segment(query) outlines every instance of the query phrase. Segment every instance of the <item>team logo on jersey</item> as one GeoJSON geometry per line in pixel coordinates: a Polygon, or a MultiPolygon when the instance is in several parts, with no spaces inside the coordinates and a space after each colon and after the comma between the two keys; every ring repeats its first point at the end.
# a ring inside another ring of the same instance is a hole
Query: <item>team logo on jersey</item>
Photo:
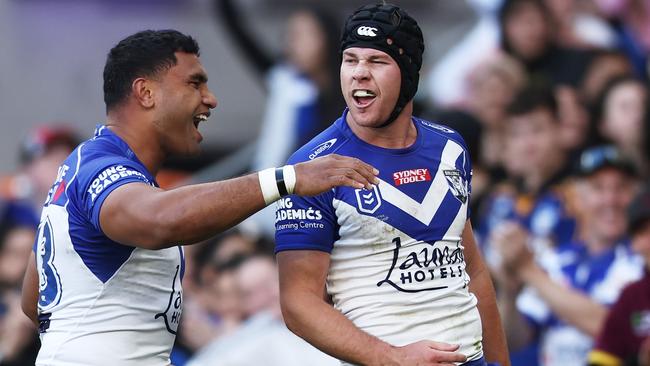
{"type": "Polygon", "coordinates": [[[359,28],[358,26],[356,33],[361,36],[372,38],[376,37],[378,29],[374,27],[368,26],[360,26],[359,28]]]}
{"type": "Polygon", "coordinates": [[[411,169],[397,172],[393,173],[393,177],[395,186],[399,186],[405,184],[427,181],[431,181],[431,177],[428,168],[421,168],[419,169],[411,169]]]}
{"type": "Polygon", "coordinates": [[[436,243],[416,242],[403,246],[401,237],[395,237],[392,241],[394,245],[392,264],[385,278],[377,283],[377,287],[387,284],[402,292],[412,293],[426,291],[440,290],[448,287],[448,281],[454,279],[463,281],[465,287],[468,283],[467,278],[464,274],[465,263],[463,250],[459,243],[454,247],[436,243]]]}
{"type": "Polygon", "coordinates": [[[355,193],[358,207],[359,211],[365,213],[369,214],[373,214],[380,207],[382,203],[378,188],[377,186],[373,186],[373,190],[357,189],[356,188],[355,193]]]}
{"type": "Polygon", "coordinates": [[[334,139],[329,140],[317,145],[313,152],[309,155],[309,159],[312,160],[322,153],[323,152],[329,149],[336,143],[337,139],[338,138],[334,138],[334,139]]]}
{"type": "Polygon", "coordinates": [[[462,176],[461,172],[456,169],[451,170],[444,170],[443,172],[448,182],[450,189],[456,198],[462,202],[463,204],[467,202],[468,194],[468,190],[467,183],[462,176]]]}

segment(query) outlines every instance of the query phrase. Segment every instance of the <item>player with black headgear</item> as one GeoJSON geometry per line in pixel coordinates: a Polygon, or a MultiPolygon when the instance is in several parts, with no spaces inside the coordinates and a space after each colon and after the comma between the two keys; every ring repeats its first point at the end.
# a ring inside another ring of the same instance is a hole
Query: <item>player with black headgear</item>
{"type": "Polygon", "coordinates": [[[468,202],[471,189],[471,165],[467,148],[460,135],[446,127],[413,117],[413,97],[416,93],[424,48],[422,32],[414,19],[393,4],[366,5],[353,13],[346,22],[341,45],[341,88],[348,107],[334,124],[296,152],[288,161],[294,163],[333,153],[351,156],[367,161],[378,168],[380,183],[370,190],[337,188],[313,197],[288,196],[278,202],[276,217],[276,250],[280,272],[281,301],[285,322],[290,329],[321,350],[351,364],[378,365],[462,365],[480,366],[492,362],[509,365],[508,354],[491,280],[476,247],[468,214],[468,202]]]}

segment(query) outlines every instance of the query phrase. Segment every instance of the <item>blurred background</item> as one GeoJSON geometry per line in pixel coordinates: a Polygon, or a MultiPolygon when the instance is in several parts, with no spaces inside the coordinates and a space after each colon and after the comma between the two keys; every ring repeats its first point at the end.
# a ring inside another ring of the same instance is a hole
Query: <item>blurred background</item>
{"type": "MultiPolygon", "coordinates": [[[[608,344],[602,333],[611,308],[627,285],[642,278],[650,255],[649,233],[650,199],[643,199],[650,172],[650,95],[648,88],[650,40],[650,1],[643,0],[393,0],[417,19],[424,33],[426,47],[414,114],[457,129],[466,141],[473,159],[472,220],[477,240],[493,274],[514,366],[585,365],[593,350],[608,344]],[[534,281],[521,274],[532,268],[542,275],[534,281]]],[[[221,179],[284,163],[289,155],[340,116],[344,107],[338,80],[338,36],[345,17],[368,0],[0,0],[0,221],[0,365],[31,365],[39,346],[35,330],[19,309],[20,285],[44,199],[56,175],[58,165],[79,142],[90,137],[96,125],[105,121],[101,75],[108,50],[124,37],[140,30],[173,28],[196,37],[201,48],[201,60],[209,75],[209,86],[220,102],[207,123],[201,123],[203,154],[196,158],[172,159],[157,178],[163,187],[221,179]]],[[[188,270],[184,285],[184,313],[173,357],[174,365],[270,365],[339,364],[302,342],[285,329],[280,316],[273,253],[274,207],[270,207],[228,232],[200,244],[186,247],[188,270]]],[[[638,346],[621,357],[629,365],[648,365],[650,327],[636,331],[638,346]]],[[[650,325],[650,307],[639,314],[650,325]]]]}

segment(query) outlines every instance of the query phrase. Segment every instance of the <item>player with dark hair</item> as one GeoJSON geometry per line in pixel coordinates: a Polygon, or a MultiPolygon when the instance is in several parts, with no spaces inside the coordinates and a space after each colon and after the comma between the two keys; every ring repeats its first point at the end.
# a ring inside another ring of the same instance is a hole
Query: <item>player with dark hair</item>
{"type": "Polygon", "coordinates": [[[207,74],[199,60],[199,47],[194,39],[174,30],[139,32],[120,41],[109,53],[104,72],[104,87],[108,123],[97,128],[93,138],[80,144],[62,164],[44,206],[38,234],[23,286],[23,309],[39,326],[42,344],[36,364],[44,365],[167,365],[182,310],[181,280],[184,273],[184,257],[181,245],[200,241],[234,225],[257,210],[287,194],[315,195],[344,183],[356,188],[370,187],[375,180],[373,168],[357,159],[335,156],[283,167],[228,180],[165,190],[159,189],[154,177],[168,156],[197,154],[202,137],[197,128],[200,123],[207,120],[217,101],[207,85],[207,74]]]}
{"type": "Polygon", "coordinates": [[[450,365],[461,362],[465,365],[485,365],[486,361],[509,365],[508,355],[491,280],[475,244],[468,215],[471,173],[469,154],[460,135],[446,127],[413,117],[413,97],[416,93],[424,46],[422,33],[415,20],[400,8],[392,5],[368,5],[357,10],[347,20],[342,38],[340,79],[344,98],[348,107],[334,124],[296,152],[288,161],[295,163],[334,153],[356,157],[380,167],[380,183],[371,189],[337,188],[309,198],[291,196],[278,201],[276,216],[276,249],[279,266],[282,310],[286,324],[294,332],[325,352],[346,362],[367,365],[450,365]]]}

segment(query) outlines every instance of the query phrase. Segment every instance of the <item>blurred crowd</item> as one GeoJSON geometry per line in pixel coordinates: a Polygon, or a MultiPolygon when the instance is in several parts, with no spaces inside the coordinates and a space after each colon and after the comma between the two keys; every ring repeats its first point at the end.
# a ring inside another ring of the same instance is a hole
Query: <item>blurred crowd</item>
{"type": "MultiPolygon", "coordinates": [[[[415,114],[459,130],[469,147],[473,162],[471,217],[477,238],[493,276],[514,365],[650,365],[650,279],[646,278],[650,262],[650,88],[650,3],[646,0],[467,0],[477,11],[478,23],[422,77],[415,114]]],[[[185,247],[184,309],[172,361],[176,365],[338,365],[336,361],[314,349],[285,328],[279,308],[278,282],[273,253],[273,212],[269,209],[233,230],[200,244],[185,247]]],[[[312,6],[298,9],[286,16],[285,49],[267,50],[246,24],[250,21],[235,0],[215,0],[215,19],[225,25],[240,56],[258,76],[268,95],[255,155],[242,171],[282,165],[289,154],[317,134],[340,115],[345,106],[338,85],[338,30],[343,19],[331,9],[312,6]]],[[[32,365],[38,346],[37,331],[20,310],[20,289],[27,258],[34,245],[41,205],[57,174],[58,165],[74,148],[81,138],[63,123],[51,123],[33,130],[21,146],[20,169],[0,179],[0,365],[32,365]]],[[[183,181],[168,171],[159,179],[162,186],[171,187],[183,181]]]]}

